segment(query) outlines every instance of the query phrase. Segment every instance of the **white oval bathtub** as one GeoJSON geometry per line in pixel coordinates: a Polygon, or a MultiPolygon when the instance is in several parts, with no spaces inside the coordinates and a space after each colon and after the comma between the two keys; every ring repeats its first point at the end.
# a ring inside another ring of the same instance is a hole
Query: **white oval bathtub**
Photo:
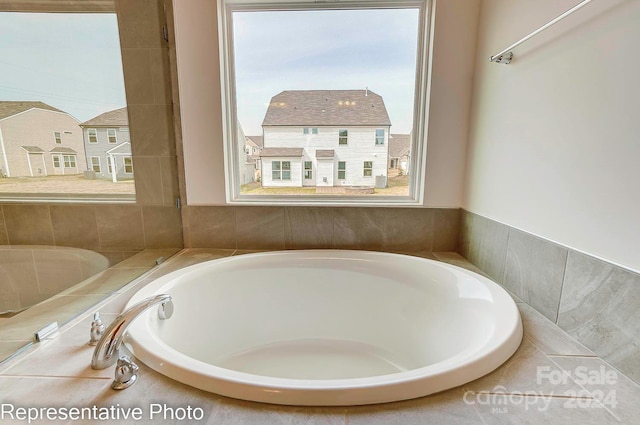
{"type": "Polygon", "coordinates": [[[514,353],[523,338],[519,311],[510,296],[495,283],[477,274],[440,262],[402,255],[359,251],[311,250],[260,253],[225,258],[191,266],[166,275],[144,287],[130,299],[128,306],[154,294],[170,293],[175,305],[174,315],[169,320],[159,320],[153,308],[131,325],[127,346],[137,358],[160,373],[191,386],[234,398],[270,403],[294,405],[355,405],[387,402],[419,397],[457,386],[483,376],[498,367],[514,353]]]}

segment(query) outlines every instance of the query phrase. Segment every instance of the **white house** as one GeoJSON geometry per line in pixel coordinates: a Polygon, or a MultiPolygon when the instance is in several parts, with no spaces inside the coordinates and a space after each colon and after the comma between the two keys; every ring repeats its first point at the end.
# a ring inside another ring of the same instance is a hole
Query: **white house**
{"type": "Polygon", "coordinates": [[[0,176],[11,177],[43,177],[49,175],[65,175],[82,173],[86,169],[85,154],[81,128],[78,121],[67,113],[41,102],[27,101],[0,101],[0,176]]]}
{"type": "Polygon", "coordinates": [[[263,147],[260,153],[262,168],[262,186],[267,187],[336,186],[375,186],[377,176],[387,176],[389,134],[391,123],[382,97],[369,90],[306,90],[302,91],[284,91],[272,98],[263,122],[263,147]]]}

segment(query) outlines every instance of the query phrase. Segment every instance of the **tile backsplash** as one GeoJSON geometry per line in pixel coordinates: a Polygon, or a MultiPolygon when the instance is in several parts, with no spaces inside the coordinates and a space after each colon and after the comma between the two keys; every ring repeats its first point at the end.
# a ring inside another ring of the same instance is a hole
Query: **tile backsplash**
{"type": "Polygon", "coordinates": [[[640,332],[640,274],[625,269],[610,263],[559,245],[462,209],[461,218],[459,252],[495,280],[545,316],[587,347],[637,382],[640,382],[640,348],[636,345],[640,332]]]}

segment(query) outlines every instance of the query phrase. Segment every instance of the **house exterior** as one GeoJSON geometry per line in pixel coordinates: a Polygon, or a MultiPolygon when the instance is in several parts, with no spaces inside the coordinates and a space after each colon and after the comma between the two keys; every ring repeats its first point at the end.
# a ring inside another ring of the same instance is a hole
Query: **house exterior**
{"type": "Polygon", "coordinates": [[[82,138],[82,131],[77,120],[69,114],[41,102],[23,101],[0,101],[0,165],[1,175],[7,177],[42,177],[50,175],[69,175],[82,173],[86,168],[84,145],[82,138]]]}
{"type": "Polygon", "coordinates": [[[261,168],[260,153],[263,147],[263,136],[247,136],[246,139],[245,149],[247,156],[247,160],[248,164],[252,167],[254,175],[254,181],[261,181],[261,168]]]}
{"type": "Polygon", "coordinates": [[[397,170],[403,174],[409,174],[409,165],[412,134],[391,134],[389,138],[389,169],[397,170]]]}
{"type": "Polygon", "coordinates": [[[263,147],[260,153],[262,168],[262,186],[269,187],[338,186],[361,186],[374,187],[378,176],[384,176],[386,182],[389,148],[388,140],[391,123],[382,97],[370,90],[307,90],[303,91],[283,91],[272,98],[263,121],[263,147]]]}
{"type": "Polygon", "coordinates": [[[97,178],[108,178],[113,181],[133,179],[133,164],[127,111],[126,107],[103,113],[81,124],[84,140],[88,170],[92,170],[97,178]]]}

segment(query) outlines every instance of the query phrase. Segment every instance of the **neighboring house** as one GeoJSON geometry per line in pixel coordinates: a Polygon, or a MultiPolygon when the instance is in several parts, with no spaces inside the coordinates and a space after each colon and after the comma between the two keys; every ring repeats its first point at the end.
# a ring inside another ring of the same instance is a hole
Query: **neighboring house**
{"type": "Polygon", "coordinates": [[[69,114],[41,102],[23,101],[0,101],[0,175],[8,177],[35,177],[39,176],[81,174],[86,168],[84,146],[82,138],[82,131],[77,120],[69,114]]]}
{"type": "Polygon", "coordinates": [[[263,136],[247,136],[246,139],[245,149],[248,157],[248,163],[253,166],[254,177],[254,181],[261,181],[261,168],[260,153],[263,147],[263,136]]]}
{"type": "Polygon", "coordinates": [[[127,107],[105,112],[79,125],[83,128],[84,140],[88,170],[93,170],[97,178],[108,178],[113,181],[131,179],[133,178],[133,166],[130,135],[128,123],[127,107]]]}
{"type": "Polygon", "coordinates": [[[247,139],[239,122],[237,124],[237,135],[236,139],[238,143],[238,153],[240,166],[239,171],[240,184],[244,185],[255,181],[255,163],[251,159],[249,153],[246,148],[247,139]]]}
{"type": "Polygon", "coordinates": [[[391,134],[389,138],[389,169],[396,169],[401,171],[405,175],[409,173],[409,164],[412,135],[410,134],[391,134]]]}
{"type": "Polygon", "coordinates": [[[368,90],[310,90],[306,91],[284,91],[272,98],[263,122],[263,148],[260,154],[262,165],[262,186],[269,187],[336,186],[375,186],[377,176],[387,176],[390,120],[382,97],[368,90]]]}

